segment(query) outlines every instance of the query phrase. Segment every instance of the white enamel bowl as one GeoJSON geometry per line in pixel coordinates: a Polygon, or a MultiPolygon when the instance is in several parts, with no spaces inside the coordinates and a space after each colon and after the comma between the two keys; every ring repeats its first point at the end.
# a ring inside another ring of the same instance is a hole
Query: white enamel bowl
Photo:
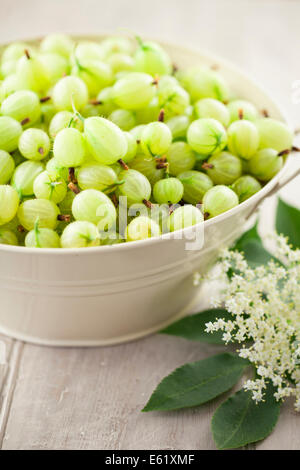
{"type": "MultiPolygon", "coordinates": [[[[21,340],[45,345],[62,346],[87,346],[115,344],[141,337],[157,331],[185,314],[196,297],[199,290],[193,286],[192,277],[195,271],[206,272],[216,258],[220,247],[232,243],[242,232],[247,218],[269,192],[275,188],[286,170],[287,162],[282,171],[258,193],[237,207],[224,214],[192,228],[178,233],[189,237],[204,228],[204,246],[199,250],[186,250],[186,238],[176,239],[174,235],[137,242],[86,249],[37,249],[0,245],[0,332],[21,340]]],[[[286,121],[284,115],[271,98],[252,80],[231,64],[204,52],[168,44],[163,44],[177,65],[183,67],[199,64],[218,65],[222,74],[229,83],[237,96],[246,98],[255,103],[259,109],[267,109],[272,117],[286,121]]]]}

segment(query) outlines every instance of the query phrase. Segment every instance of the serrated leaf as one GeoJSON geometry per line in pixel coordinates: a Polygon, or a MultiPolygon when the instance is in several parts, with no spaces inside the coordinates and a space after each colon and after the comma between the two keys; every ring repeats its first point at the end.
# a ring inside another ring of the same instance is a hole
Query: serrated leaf
{"type": "Polygon", "coordinates": [[[252,398],[251,392],[242,389],[225,401],[216,411],[212,419],[212,431],[214,440],[218,449],[231,449],[238,448],[263,439],[271,433],[277,422],[280,410],[280,403],[276,401],[273,395],[275,389],[271,386],[267,386],[265,401],[257,404],[252,398]]]}
{"type": "Polygon", "coordinates": [[[220,344],[224,345],[224,341],[222,341],[223,332],[219,331],[212,333],[205,333],[206,323],[215,321],[220,318],[224,318],[225,321],[232,320],[232,315],[222,308],[216,308],[197,313],[186,317],[175,322],[160,332],[160,333],[182,337],[188,340],[194,341],[198,341],[213,344],[220,344]]]}
{"type": "Polygon", "coordinates": [[[235,385],[241,376],[245,368],[249,366],[249,362],[231,353],[224,353],[196,362],[187,364],[177,369],[162,380],[150,398],[147,404],[142,411],[152,411],[156,410],[165,411],[197,406],[211,400],[221,394],[227,391],[235,385]]]}
{"type": "Polygon", "coordinates": [[[247,261],[250,267],[256,267],[263,264],[267,264],[271,259],[275,259],[264,247],[261,239],[258,232],[256,223],[251,229],[244,233],[236,243],[232,249],[232,250],[236,250],[244,253],[245,258],[247,261]]]}
{"type": "Polygon", "coordinates": [[[291,244],[296,248],[300,248],[300,210],[288,204],[281,199],[278,200],[276,219],[276,230],[278,233],[288,237],[291,244]]]}

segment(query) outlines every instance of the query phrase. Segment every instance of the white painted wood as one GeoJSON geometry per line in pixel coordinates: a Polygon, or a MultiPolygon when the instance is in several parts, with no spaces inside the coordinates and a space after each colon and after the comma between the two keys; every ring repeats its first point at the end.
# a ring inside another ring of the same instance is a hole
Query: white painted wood
{"type": "MultiPolygon", "coordinates": [[[[155,336],[138,342],[111,348],[95,349],[55,349],[26,345],[22,354],[22,346],[7,339],[11,359],[6,367],[0,366],[1,413],[0,426],[4,449],[194,449],[214,449],[210,431],[210,419],[216,402],[198,409],[168,414],[141,414],[140,410],[155,386],[163,376],[185,362],[207,357],[220,349],[162,336],[155,336]]],[[[96,33],[105,29],[117,33],[120,26],[142,34],[204,47],[235,62],[264,84],[269,91],[288,111],[297,126],[300,122],[300,105],[292,103],[292,82],[300,77],[300,68],[298,59],[300,3],[296,0],[194,0],[163,1],[115,0],[108,3],[103,0],[29,0],[22,2],[15,0],[1,0],[1,16],[0,41],[22,38],[57,30],[82,33],[96,33]]],[[[299,418],[288,403],[283,409],[278,426],[270,437],[255,447],[259,449],[300,449],[299,418]]],[[[284,197],[294,204],[299,204],[299,178],[283,192],[284,197]]],[[[274,199],[264,206],[262,231],[272,223],[271,209],[274,199]]]]}

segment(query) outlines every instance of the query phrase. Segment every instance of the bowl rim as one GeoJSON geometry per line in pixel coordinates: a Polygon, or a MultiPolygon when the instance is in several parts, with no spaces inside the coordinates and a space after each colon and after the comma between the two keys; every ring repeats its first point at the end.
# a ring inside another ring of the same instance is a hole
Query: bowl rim
{"type": "MultiPolygon", "coordinates": [[[[0,244],[0,252],[22,253],[30,255],[68,255],[73,256],[74,254],[83,256],[88,254],[101,253],[105,250],[116,251],[133,249],[137,246],[142,247],[163,242],[163,241],[181,238],[182,239],[187,238],[187,234],[198,227],[205,223],[204,228],[226,219],[232,215],[238,213],[241,209],[254,204],[254,206],[258,205],[276,185],[282,177],[287,172],[291,158],[291,152],[286,159],[282,169],[267,183],[255,194],[237,206],[215,217],[189,227],[148,239],[110,245],[100,245],[95,247],[75,248],[39,248],[0,244]],[[178,237],[179,232],[183,234],[182,237],[178,237]]],[[[243,77],[247,80],[252,82],[254,86],[272,102],[283,119],[284,122],[288,124],[293,132],[294,126],[285,110],[269,93],[266,88],[239,66],[229,60],[207,50],[187,44],[182,45],[172,41],[166,41],[151,37],[165,47],[172,47],[187,53],[190,51],[200,55],[209,61],[222,65],[243,77]]],[[[116,35],[103,31],[103,33],[97,34],[69,33],[69,37],[79,40],[93,41],[116,35]]],[[[41,41],[44,37],[38,36],[22,39],[15,40],[29,43],[41,41]]],[[[0,43],[0,50],[7,46],[16,41],[9,41],[9,43],[0,43]]],[[[117,35],[122,37],[122,34],[117,35]]]]}

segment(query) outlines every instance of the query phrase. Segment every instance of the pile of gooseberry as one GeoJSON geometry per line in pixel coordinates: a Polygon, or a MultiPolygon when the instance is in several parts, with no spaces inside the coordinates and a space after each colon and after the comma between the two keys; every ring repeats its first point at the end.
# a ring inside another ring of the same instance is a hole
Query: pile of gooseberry
{"type": "Polygon", "coordinates": [[[186,69],[176,68],[166,51],[158,43],[123,37],[111,37],[100,41],[75,41],[64,34],[52,34],[44,38],[38,46],[17,42],[5,47],[1,56],[0,71],[0,243],[40,248],[77,248],[136,241],[178,230],[217,216],[233,208],[253,195],[281,169],[285,156],[292,148],[293,134],[286,124],[267,116],[252,103],[233,94],[220,71],[200,64],[186,69]]]}

